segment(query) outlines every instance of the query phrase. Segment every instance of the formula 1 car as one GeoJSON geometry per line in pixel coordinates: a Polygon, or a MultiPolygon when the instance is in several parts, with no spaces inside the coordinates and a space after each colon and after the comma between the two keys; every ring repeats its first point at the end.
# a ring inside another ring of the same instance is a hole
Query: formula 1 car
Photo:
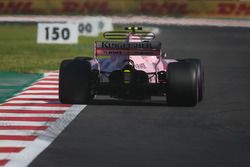
{"type": "Polygon", "coordinates": [[[161,43],[154,40],[155,34],[151,32],[146,32],[140,27],[128,27],[123,31],[104,32],[105,41],[98,41],[94,43],[94,55],[92,59],[87,57],[77,57],[72,60],[65,60],[61,62],[59,77],[59,98],[62,103],[77,104],[87,104],[97,95],[108,95],[114,98],[125,99],[132,99],[140,100],[149,99],[153,96],[165,96],[168,105],[181,106],[194,106],[203,99],[204,93],[204,70],[200,59],[182,59],[184,60],[169,59],[162,50],[161,43]]]}

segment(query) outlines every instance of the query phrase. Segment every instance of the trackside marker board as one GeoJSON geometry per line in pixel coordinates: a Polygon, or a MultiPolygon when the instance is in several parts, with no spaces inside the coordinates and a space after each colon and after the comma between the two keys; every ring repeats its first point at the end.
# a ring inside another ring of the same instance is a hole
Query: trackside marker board
{"type": "Polygon", "coordinates": [[[95,17],[87,17],[85,18],[81,21],[78,22],[78,27],[79,35],[84,36],[97,36],[99,35],[99,31],[98,24],[99,19],[95,17]]]}
{"type": "Polygon", "coordinates": [[[38,24],[37,39],[37,43],[46,44],[74,44],[78,43],[78,25],[73,23],[40,23],[38,24]]]}
{"type": "Polygon", "coordinates": [[[105,17],[101,16],[103,17],[98,17],[99,19],[99,24],[98,22],[99,30],[100,32],[113,31],[114,27],[113,29],[113,22],[111,17],[105,17]]]}
{"type": "Polygon", "coordinates": [[[98,36],[100,32],[112,31],[113,29],[112,18],[106,17],[93,17],[89,16],[87,17],[83,17],[83,19],[82,19],[77,22],[78,26],[79,35],[82,36],[98,36]]]}

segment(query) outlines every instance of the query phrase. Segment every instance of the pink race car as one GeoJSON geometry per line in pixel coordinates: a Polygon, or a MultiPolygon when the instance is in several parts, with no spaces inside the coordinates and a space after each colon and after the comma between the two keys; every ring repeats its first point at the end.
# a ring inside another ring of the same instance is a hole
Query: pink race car
{"type": "Polygon", "coordinates": [[[128,27],[123,31],[104,32],[104,37],[107,41],[99,41],[94,44],[95,53],[93,59],[86,57],[78,57],[72,60],[64,60],[61,64],[59,78],[59,98],[62,103],[79,104],[86,104],[92,100],[97,95],[109,95],[114,98],[143,100],[152,98],[150,96],[165,96],[167,104],[179,106],[193,106],[203,99],[204,93],[204,69],[199,59],[184,59],[182,60],[168,59],[166,53],[162,52],[161,43],[153,40],[155,37],[155,33],[143,31],[141,27],[128,27]]]}

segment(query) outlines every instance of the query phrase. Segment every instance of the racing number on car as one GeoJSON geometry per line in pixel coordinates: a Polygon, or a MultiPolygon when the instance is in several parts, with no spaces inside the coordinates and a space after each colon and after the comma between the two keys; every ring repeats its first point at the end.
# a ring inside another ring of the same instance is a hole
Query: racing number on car
{"type": "Polygon", "coordinates": [[[60,39],[67,40],[70,38],[70,32],[69,28],[65,28],[53,27],[45,27],[45,30],[46,40],[56,40],[60,39]]]}

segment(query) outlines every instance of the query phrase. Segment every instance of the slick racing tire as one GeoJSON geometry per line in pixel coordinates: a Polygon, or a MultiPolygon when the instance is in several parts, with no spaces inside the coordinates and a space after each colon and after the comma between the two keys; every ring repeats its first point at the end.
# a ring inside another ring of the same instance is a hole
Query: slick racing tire
{"type": "Polygon", "coordinates": [[[205,89],[205,85],[204,72],[204,68],[200,60],[198,59],[186,59],[183,61],[192,62],[194,65],[195,63],[195,65],[197,69],[198,85],[198,89],[199,101],[202,101],[204,97],[205,89]]]}
{"type": "Polygon", "coordinates": [[[89,62],[85,60],[75,59],[73,60],[65,60],[61,63],[59,77],[59,99],[62,103],[71,104],[85,104],[89,102],[92,98],[91,91],[91,81],[90,83],[91,77],[91,66],[89,62]]]}
{"type": "Polygon", "coordinates": [[[166,96],[168,105],[173,106],[195,106],[198,102],[198,79],[196,66],[194,64],[190,62],[180,61],[181,62],[176,62],[168,64],[168,79],[166,96]]]}

